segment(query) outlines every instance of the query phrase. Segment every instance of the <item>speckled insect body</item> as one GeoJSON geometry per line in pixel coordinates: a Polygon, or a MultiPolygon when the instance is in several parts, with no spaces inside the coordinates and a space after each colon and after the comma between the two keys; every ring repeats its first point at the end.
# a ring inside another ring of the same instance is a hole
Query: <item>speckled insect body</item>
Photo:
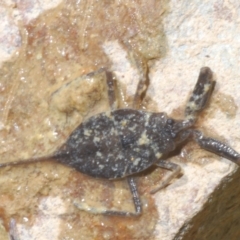
{"type": "Polygon", "coordinates": [[[34,158],[22,161],[18,161],[10,163],[1,164],[0,167],[23,164],[51,159],[68,166],[74,168],[78,171],[96,178],[101,178],[113,180],[120,178],[127,178],[132,195],[135,208],[135,212],[127,212],[115,210],[102,209],[98,211],[88,208],[87,210],[94,213],[113,214],[128,216],[130,215],[135,216],[141,214],[142,209],[140,199],[134,179],[134,174],[141,172],[154,165],[171,171],[156,188],[149,192],[154,193],[169,184],[172,179],[179,175],[181,170],[180,166],[167,160],[170,153],[180,144],[192,139],[202,148],[224,157],[240,165],[240,154],[229,146],[215,139],[209,137],[205,137],[202,133],[194,128],[199,113],[205,108],[214,88],[215,83],[211,69],[207,67],[200,69],[200,74],[198,80],[187,104],[185,110],[185,118],[182,120],[175,120],[169,117],[164,113],[156,113],[139,110],[142,95],[146,87],[145,83],[146,75],[142,74],[134,97],[134,101],[131,108],[121,109],[117,109],[117,103],[115,95],[115,88],[116,84],[112,73],[104,70],[106,77],[106,81],[108,88],[108,94],[111,111],[99,114],[90,118],[78,126],[69,137],[65,144],[59,148],[56,152],[49,156],[40,158],[34,158]]]}
{"type": "Polygon", "coordinates": [[[61,162],[73,167],[81,172],[85,173],[94,177],[111,179],[122,178],[142,171],[148,168],[158,161],[163,153],[171,152],[175,147],[171,134],[168,129],[168,122],[164,113],[151,113],[138,110],[128,109],[120,109],[110,112],[101,114],[93,117],[79,126],[71,135],[64,146],[63,151],[65,155],[60,151],[56,156],[61,162]],[[76,149],[76,144],[80,147],[76,149]]]}

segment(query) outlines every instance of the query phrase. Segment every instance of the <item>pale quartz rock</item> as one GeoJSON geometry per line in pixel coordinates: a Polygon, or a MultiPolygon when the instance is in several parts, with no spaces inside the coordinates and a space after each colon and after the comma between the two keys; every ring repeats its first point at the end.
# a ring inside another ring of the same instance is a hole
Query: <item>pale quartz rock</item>
{"type": "Polygon", "coordinates": [[[47,1],[49,0],[43,1],[15,1],[5,0],[1,2],[0,11],[1,20],[0,25],[0,50],[1,62],[8,60],[12,55],[21,46],[22,42],[21,35],[17,26],[20,21],[25,23],[29,22],[39,16],[43,12],[55,7],[61,3],[61,0],[47,1]],[[15,8],[16,3],[18,6],[18,8],[15,8]]]}

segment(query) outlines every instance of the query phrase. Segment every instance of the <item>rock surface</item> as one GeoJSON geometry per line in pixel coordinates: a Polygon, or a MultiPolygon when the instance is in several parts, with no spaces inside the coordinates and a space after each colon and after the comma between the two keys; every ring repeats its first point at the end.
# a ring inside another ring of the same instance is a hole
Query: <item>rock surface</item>
{"type": "MultiPolygon", "coordinates": [[[[240,27],[240,5],[237,1],[209,0],[189,2],[173,0],[163,1],[163,5],[167,6],[163,20],[163,30],[165,38],[156,37],[156,41],[161,38],[161,44],[155,48],[161,49],[161,57],[157,60],[148,61],[150,82],[145,107],[153,111],[163,111],[174,117],[179,118],[183,117],[184,107],[197,79],[201,67],[208,66],[214,71],[217,84],[208,108],[200,117],[197,126],[208,135],[215,137],[226,142],[236,149],[240,151],[239,131],[240,79],[239,57],[240,27]]],[[[237,239],[238,233],[239,215],[237,213],[239,192],[237,188],[239,176],[236,165],[227,160],[201,150],[195,143],[188,143],[177,156],[170,160],[180,164],[183,170],[183,176],[175,181],[169,186],[154,195],[159,215],[154,235],[160,240],[183,239],[204,239],[221,239],[228,232],[229,239],[237,239]],[[202,212],[203,205],[207,207],[202,212]]],[[[21,54],[21,46],[27,43],[24,35],[20,34],[19,21],[26,24],[43,12],[60,4],[56,1],[39,6],[38,1],[15,6],[15,2],[6,1],[0,10],[3,20],[1,24],[0,52],[2,60],[15,59],[21,54]]],[[[24,221],[29,221],[28,217],[17,225],[18,233],[25,239],[58,239],[57,228],[59,232],[63,220],[58,217],[67,212],[66,204],[55,195],[65,194],[53,189],[54,195],[38,202],[38,217],[30,230],[24,226],[24,221]],[[43,228],[48,229],[48,235],[40,235],[43,228]],[[57,203],[60,207],[59,213],[54,210],[57,203]],[[51,234],[53,223],[55,228],[51,234]],[[47,228],[51,223],[51,229],[47,228]]],[[[115,39],[110,38],[101,43],[102,51],[108,57],[102,61],[112,68],[121,84],[126,95],[122,101],[126,102],[133,96],[139,76],[138,70],[129,57],[129,48],[125,47],[115,39]]],[[[31,145],[20,145],[29,148],[29,153],[19,152],[21,158],[50,149],[64,140],[71,128],[71,124],[76,125],[80,114],[75,114],[70,122],[65,122],[65,115],[58,118],[44,118],[47,111],[47,99],[41,103],[36,102],[32,109],[37,107],[45,109],[41,119],[48,134],[43,137],[36,131],[31,145]],[[60,132],[60,127],[53,128],[54,124],[61,126],[64,122],[68,132],[60,132]],[[44,138],[49,139],[49,146],[45,146],[44,138]],[[43,143],[37,145],[37,140],[43,143]],[[60,140],[56,140],[59,135],[60,140]]],[[[2,115],[0,121],[2,143],[1,152],[1,158],[7,160],[16,157],[18,152],[9,153],[18,141],[18,129],[29,128],[16,122],[13,128],[6,125],[6,120],[11,113],[7,114],[5,109],[10,109],[10,105],[14,107],[14,99],[5,97],[4,93],[1,102],[2,115]],[[11,128],[15,138],[8,140],[5,130],[11,128]]],[[[80,57],[71,76],[64,64],[55,63],[59,72],[54,72],[55,82],[50,77],[46,66],[46,72],[48,83],[52,88],[46,88],[46,95],[77,76],[88,72],[88,68],[79,65],[80,57]],[[64,70],[63,77],[59,69],[64,70]]],[[[29,174],[39,178],[42,183],[47,184],[45,177],[60,186],[66,183],[71,174],[59,167],[65,177],[60,179],[54,165],[45,176],[38,164],[36,168],[28,168],[29,174]],[[39,177],[42,173],[43,179],[39,177]]],[[[23,74],[19,71],[18,75],[19,81],[25,82],[34,88],[43,82],[32,83],[20,78],[23,74]]],[[[15,178],[9,172],[0,178],[3,183],[11,179],[16,182],[15,178]]],[[[93,1],[87,1],[88,5],[84,8],[90,17],[93,10],[93,1]]],[[[19,85],[12,84],[10,94],[15,90],[17,102],[19,85]]],[[[9,88],[5,81],[0,81],[0,87],[2,92],[9,88]]],[[[145,24],[133,30],[140,32],[145,36],[145,24]]],[[[51,190],[39,187],[41,195],[47,195],[51,190]]],[[[73,50],[67,50],[61,54],[70,58],[73,50]]],[[[37,187],[29,194],[30,198],[38,194],[37,187]]],[[[89,60],[89,71],[94,70],[94,64],[89,60]]],[[[110,232],[105,232],[105,239],[112,236],[110,232]]],[[[3,194],[6,204],[11,198],[3,194]]],[[[135,18],[142,23],[146,23],[142,18],[135,18]]],[[[44,31],[38,31],[41,40],[44,31]]],[[[149,59],[154,57],[152,47],[149,59]]],[[[36,58],[45,58],[37,52],[36,58]]],[[[154,5],[154,1],[148,1],[149,6],[154,5]]],[[[101,61],[99,57],[96,61],[97,67],[101,61]]],[[[27,190],[32,188],[27,185],[23,185],[27,190]]],[[[28,137],[24,137],[22,141],[26,141],[28,137]]],[[[73,227],[69,223],[68,230],[73,227]]],[[[148,51],[142,51],[143,56],[148,51]]],[[[49,66],[54,59],[50,59],[49,66]]],[[[9,210],[14,213],[13,207],[9,210]]]]}

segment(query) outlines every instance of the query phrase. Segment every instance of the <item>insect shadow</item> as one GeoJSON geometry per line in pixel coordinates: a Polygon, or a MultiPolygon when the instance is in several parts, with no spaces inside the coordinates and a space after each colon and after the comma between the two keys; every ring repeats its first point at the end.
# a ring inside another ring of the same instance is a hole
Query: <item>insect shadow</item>
{"type": "Polygon", "coordinates": [[[71,134],[65,143],[56,151],[50,156],[6,163],[1,164],[0,167],[16,165],[52,159],[57,162],[73,168],[80,172],[96,178],[100,178],[112,180],[126,178],[128,182],[132,195],[135,208],[135,212],[122,211],[103,209],[100,210],[88,208],[89,211],[111,215],[136,216],[140,215],[142,211],[142,207],[136,184],[134,180],[134,175],[148,169],[153,166],[161,167],[170,171],[159,185],[149,192],[154,193],[168,185],[170,181],[181,173],[180,166],[167,160],[167,157],[179,146],[185,141],[192,140],[196,142],[200,147],[230,160],[239,165],[240,163],[240,154],[229,146],[215,139],[205,136],[199,131],[194,129],[194,125],[200,112],[205,108],[214,88],[215,84],[212,71],[209,67],[202,67],[197,82],[185,108],[185,118],[182,120],[177,120],[170,118],[164,113],[160,113],[150,112],[138,109],[141,103],[143,93],[146,89],[144,77],[140,79],[133,101],[132,108],[118,109],[116,95],[116,81],[111,72],[104,69],[102,69],[106,76],[106,81],[108,88],[108,97],[111,110],[91,117],[79,125],[71,134]]]}

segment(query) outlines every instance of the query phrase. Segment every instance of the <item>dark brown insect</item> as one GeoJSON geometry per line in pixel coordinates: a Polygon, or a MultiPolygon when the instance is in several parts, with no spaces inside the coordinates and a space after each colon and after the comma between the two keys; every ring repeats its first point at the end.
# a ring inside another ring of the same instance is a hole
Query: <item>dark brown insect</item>
{"type": "MultiPolygon", "coordinates": [[[[181,120],[175,120],[169,117],[164,113],[156,113],[135,109],[116,109],[115,88],[115,81],[111,72],[105,71],[108,88],[108,92],[111,111],[102,113],[92,117],[78,126],[72,133],[65,144],[50,157],[55,161],[76,169],[78,171],[97,178],[103,178],[111,180],[122,178],[127,178],[132,193],[136,211],[135,213],[108,210],[101,213],[107,214],[130,215],[138,215],[142,213],[141,204],[136,185],[134,181],[134,174],[144,171],[153,165],[167,169],[172,171],[172,174],[157,188],[151,191],[151,194],[166,186],[181,170],[179,166],[166,160],[167,156],[181,143],[187,140],[191,139],[198,143],[203,149],[213,152],[230,160],[238,164],[240,163],[240,154],[230,147],[223,143],[212,138],[206,137],[199,131],[193,128],[198,116],[199,112],[204,109],[212,93],[215,83],[211,69],[207,67],[203,67],[200,71],[199,77],[185,110],[185,119],[181,120]]],[[[141,95],[145,86],[141,79],[135,96],[133,106],[137,106],[141,101],[141,95]]],[[[1,164],[0,167],[21,164],[49,159],[49,156],[44,158],[37,158],[23,161],[1,164]]]]}

